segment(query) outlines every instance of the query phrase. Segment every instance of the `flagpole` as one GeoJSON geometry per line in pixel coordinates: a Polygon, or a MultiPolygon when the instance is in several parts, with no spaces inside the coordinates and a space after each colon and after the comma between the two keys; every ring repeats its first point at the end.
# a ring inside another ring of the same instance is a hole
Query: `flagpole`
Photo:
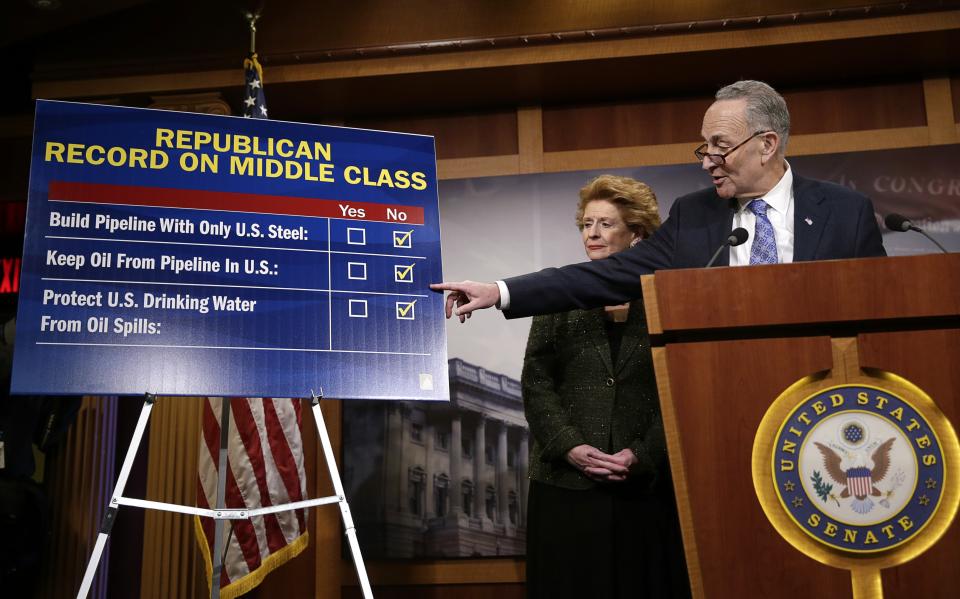
{"type": "Polygon", "coordinates": [[[211,599],[220,599],[221,576],[226,543],[223,537],[224,520],[219,517],[221,512],[226,506],[225,500],[229,443],[229,431],[230,409],[232,400],[228,397],[221,397],[220,442],[218,465],[218,474],[217,497],[214,509],[218,512],[215,521],[213,559],[211,571],[211,599]]]}
{"type": "MultiPolygon", "coordinates": [[[[230,408],[233,398],[223,397],[221,401],[220,436],[220,447],[218,465],[218,474],[217,497],[215,507],[218,516],[215,520],[214,539],[214,547],[212,553],[211,584],[211,599],[219,599],[221,590],[221,579],[224,557],[226,550],[226,541],[223,537],[224,520],[219,517],[226,506],[225,491],[227,474],[230,408]]],[[[245,15],[248,22],[250,31],[250,52],[255,58],[256,22],[260,17],[260,13],[249,13],[245,15]]],[[[232,522],[230,524],[232,534],[232,522]]]]}
{"type": "Polygon", "coordinates": [[[256,51],[256,22],[260,17],[260,13],[251,13],[249,12],[245,15],[248,22],[250,31],[250,54],[253,55],[256,51]]]}

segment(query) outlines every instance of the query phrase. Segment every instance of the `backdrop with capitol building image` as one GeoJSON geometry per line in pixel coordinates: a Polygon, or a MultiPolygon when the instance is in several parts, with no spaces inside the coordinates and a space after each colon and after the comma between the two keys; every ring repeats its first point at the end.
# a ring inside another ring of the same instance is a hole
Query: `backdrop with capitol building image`
{"type": "MultiPolygon", "coordinates": [[[[371,559],[520,555],[524,554],[529,435],[525,422],[519,382],[530,319],[508,320],[494,310],[476,312],[466,324],[447,320],[451,403],[356,401],[344,402],[344,482],[365,556],[371,559]]],[[[709,179],[693,161],[689,164],[441,181],[439,186],[445,279],[490,281],[549,267],[587,260],[574,220],[579,188],[603,172],[632,177],[648,184],[655,191],[664,218],[676,197],[711,185],[709,179]]],[[[872,197],[878,219],[893,212],[902,214],[934,236],[948,251],[960,251],[960,178],[954,166],[957,145],[794,157],[787,159],[796,174],[846,185],[872,197]]],[[[920,234],[883,231],[883,242],[889,255],[933,253],[939,250],[920,234]]]]}

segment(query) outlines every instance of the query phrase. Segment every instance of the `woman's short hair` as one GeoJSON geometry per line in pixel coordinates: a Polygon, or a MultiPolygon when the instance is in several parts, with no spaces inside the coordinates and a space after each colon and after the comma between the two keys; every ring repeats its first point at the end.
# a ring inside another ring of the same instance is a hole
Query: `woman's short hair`
{"type": "Polygon", "coordinates": [[[631,178],[611,175],[600,175],[591,181],[581,189],[576,214],[576,222],[578,229],[583,230],[583,217],[587,204],[592,201],[603,200],[609,201],[617,207],[621,217],[629,229],[639,234],[642,239],[650,236],[661,224],[656,196],[648,185],[631,178]]]}

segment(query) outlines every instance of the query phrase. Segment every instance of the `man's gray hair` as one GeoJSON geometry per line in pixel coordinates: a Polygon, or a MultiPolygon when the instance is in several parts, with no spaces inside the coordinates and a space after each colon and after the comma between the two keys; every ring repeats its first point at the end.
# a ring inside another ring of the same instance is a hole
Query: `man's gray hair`
{"type": "Polygon", "coordinates": [[[741,80],[720,89],[715,96],[716,101],[727,100],[746,99],[746,118],[752,133],[763,131],[774,131],[779,135],[780,141],[779,152],[782,156],[785,152],[789,136],[790,124],[790,115],[785,101],[781,95],[769,85],[761,81],[747,80],[741,80]]]}

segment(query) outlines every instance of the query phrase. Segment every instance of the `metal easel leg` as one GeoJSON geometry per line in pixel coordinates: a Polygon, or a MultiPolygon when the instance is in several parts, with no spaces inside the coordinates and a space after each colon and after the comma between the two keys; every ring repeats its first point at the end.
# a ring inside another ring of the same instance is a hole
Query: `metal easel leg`
{"type": "Polygon", "coordinates": [[[373,595],[357,539],[356,530],[345,495],[342,483],[336,463],[335,457],[320,407],[320,399],[322,399],[322,388],[320,394],[312,393],[311,406],[331,479],[341,512],[345,531],[357,573],[358,579],[365,599],[372,599],[373,595]]]}
{"type": "MultiPolygon", "coordinates": [[[[214,509],[218,511],[225,508],[225,491],[227,475],[230,409],[232,399],[224,396],[221,400],[220,435],[220,443],[218,467],[218,476],[217,497],[214,509]]],[[[224,543],[223,536],[224,519],[216,518],[215,522],[214,545],[212,559],[211,586],[211,599],[219,599],[220,595],[221,574],[223,566],[224,543]]]]}
{"type": "Polygon", "coordinates": [[[85,599],[89,592],[104,549],[117,514],[123,492],[129,476],[152,410],[156,399],[154,395],[147,393],[144,400],[144,404],[132,438],[129,444],[117,482],[101,524],[100,530],[77,595],[77,599],[85,599]]]}

